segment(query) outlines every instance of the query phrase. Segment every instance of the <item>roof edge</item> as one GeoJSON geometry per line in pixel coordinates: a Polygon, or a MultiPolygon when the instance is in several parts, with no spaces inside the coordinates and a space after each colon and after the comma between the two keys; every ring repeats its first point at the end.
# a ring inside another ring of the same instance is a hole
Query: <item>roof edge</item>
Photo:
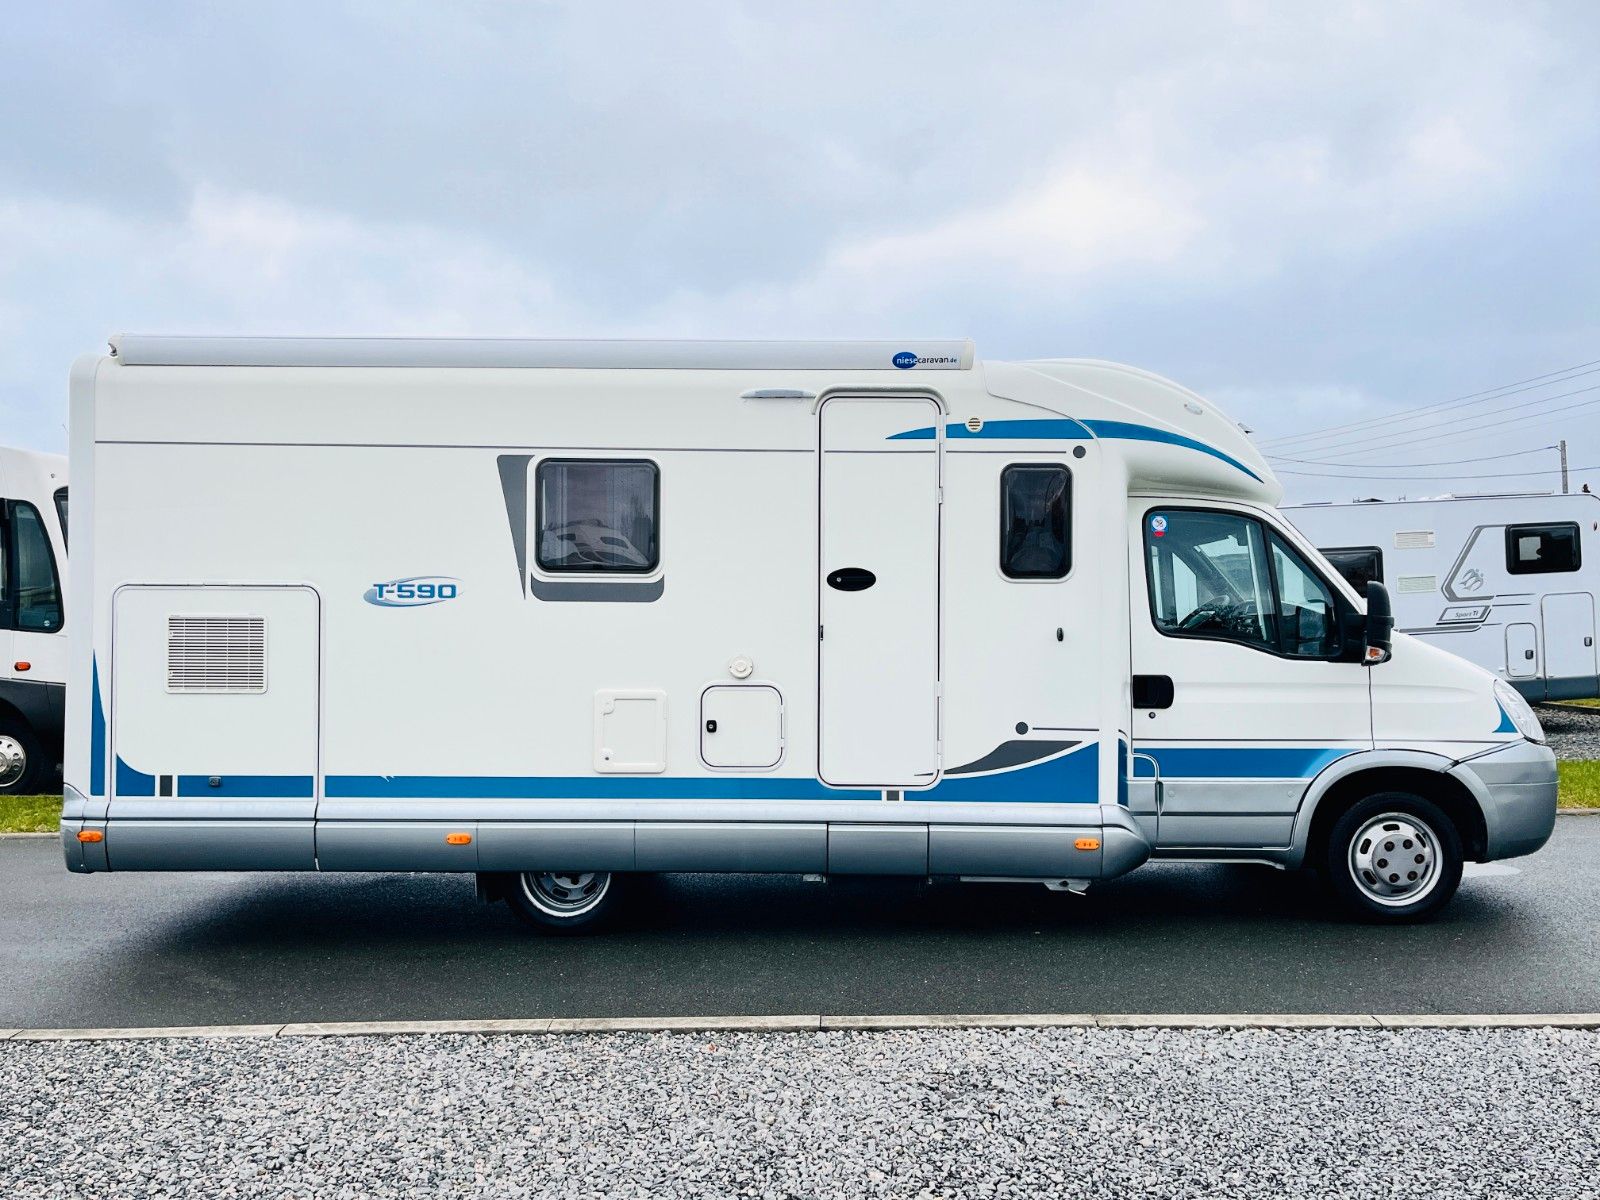
{"type": "Polygon", "coordinates": [[[863,340],[857,341],[548,339],[522,338],[280,337],[239,337],[119,335],[110,339],[112,357],[122,366],[301,367],[369,367],[470,368],[870,370],[874,371],[971,370],[977,357],[973,340],[863,340]]]}

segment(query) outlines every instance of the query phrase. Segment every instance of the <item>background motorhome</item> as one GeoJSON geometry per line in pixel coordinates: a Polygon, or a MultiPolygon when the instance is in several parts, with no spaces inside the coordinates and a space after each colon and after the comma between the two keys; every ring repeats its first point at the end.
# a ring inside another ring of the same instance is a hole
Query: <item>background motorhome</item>
{"type": "Polygon", "coordinates": [[[52,783],[61,755],[67,653],[62,584],[67,548],[67,461],[64,456],[0,447],[0,794],[25,794],[52,783]]]}
{"type": "Polygon", "coordinates": [[[1453,496],[1411,501],[1365,501],[1285,506],[1284,513],[1361,592],[1369,579],[1382,580],[1391,592],[1398,630],[1427,639],[1500,675],[1532,701],[1600,697],[1596,641],[1596,593],[1600,591],[1600,495],[1576,493],[1453,496]]]}

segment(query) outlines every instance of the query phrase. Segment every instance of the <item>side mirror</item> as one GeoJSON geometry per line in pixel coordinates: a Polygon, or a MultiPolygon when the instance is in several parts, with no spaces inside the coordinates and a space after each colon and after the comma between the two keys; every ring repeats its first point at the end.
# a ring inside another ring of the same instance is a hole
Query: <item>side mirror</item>
{"type": "Polygon", "coordinates": [[[1374,666],[1390,660],[1394,622],[1390,597],[1384,584],[1375,580],[1369,582],[1366,589],[1367,611],[1364,636],[1365,644],[1362,662],[1368,666],[1374,666]]]}

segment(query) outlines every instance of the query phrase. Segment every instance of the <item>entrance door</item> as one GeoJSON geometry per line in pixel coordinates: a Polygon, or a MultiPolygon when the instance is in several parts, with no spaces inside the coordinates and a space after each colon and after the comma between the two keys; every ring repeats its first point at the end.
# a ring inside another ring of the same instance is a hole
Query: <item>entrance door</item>
{"type": "Polygon", "coordinates": [[[1532,679],[1538,675],[1536,626],[1528,622],[1518,622],[1507,625],[1505,630],[1506,652],[1506,673],[1509,679],[1532,679]]]}
{"type": "Polygon", "coordinates": [[[819,553],[819,776],[832,785],[902,788],[932,784],[939,772],[939,592],[941,411],[932,401],[916,398],[830,399],[821,410],[819,553]],[[895,434],[931,427],[934,437],[894,440],[895,434]]]}
{"type": "Polygon", "coordinates": [[[1594,602],[1589,593],[1564,593],[1544,596],[1541,607],[1545,651],[1545,673],[1551,699],[1593,695],[1597,671],[1594,602]]]}
{"type": "Polygon", "coordinates": [[[1333,589],[1272,523],[1256,514],[1188,503],[1134,502],[1131,510],[1132,760],[1130,802],[1146,830],[1159,803],[1158,846],[1165,848],[1245,851],[1288,846],[1300,803],[1313,777],[1339,757],[1372,746],[1368,672],[1359,662],[1342,661],[1333,589]]]}

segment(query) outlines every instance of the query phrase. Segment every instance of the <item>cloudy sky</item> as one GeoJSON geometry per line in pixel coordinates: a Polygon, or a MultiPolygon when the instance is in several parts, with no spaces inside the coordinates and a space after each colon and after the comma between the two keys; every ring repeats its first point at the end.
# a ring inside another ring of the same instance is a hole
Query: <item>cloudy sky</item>
{"type": "Polygon", "coordinates": [[[0,440],[62,449],[67,365],[114,332],[391,333],[586,336],[974,336],[984,357],[1090,356],[1125,360],[1169,375],[1222,403],[1279,455],[1292,496],[1310,498],[1552,486],[1552,452],[1493,458],[1569,439],[1574,467],[1600,467],[1600,13],[1594,3],[846,3],[832,4],[322,1],[314,4],[52,3],[16,7],[0,36],[0,440]],[[1427,414],[1300,440],[1278,440],[1485,393],[1427,414]]]}

